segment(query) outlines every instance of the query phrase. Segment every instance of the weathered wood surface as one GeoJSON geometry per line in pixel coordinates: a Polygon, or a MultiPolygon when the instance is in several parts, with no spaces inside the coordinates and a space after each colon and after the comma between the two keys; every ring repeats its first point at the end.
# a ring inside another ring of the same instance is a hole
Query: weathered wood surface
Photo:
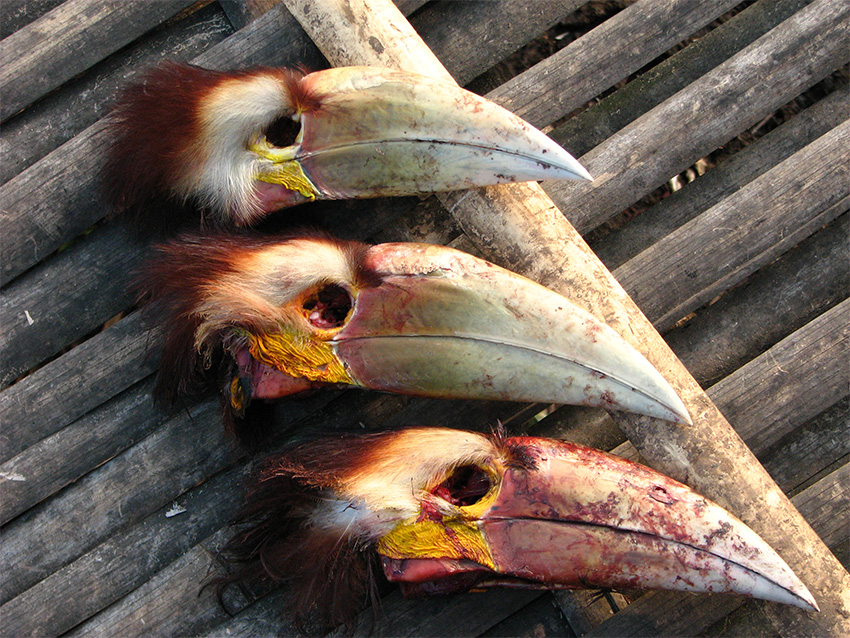
{"type": "MultiPolygon", "coordinates": [[[[239,494],[243,460],[221,435],[215,401],[187,404],[171,415],[154,407],[148,394],[157,360],[143,354],[149,338],[135,312],[97,335],[98,327],[133,303],[124,275],[143,259],[147,249],[117,225],[104,225],[66,245],[105,215],[96,177],[100,124],[91,122],[105,112],[119,79],[160,56],[184,56],[212,69],[304,61],[314,69],[327,64],[286,10],[253,0],[240,18],[214,1],[145,36],[4,123],[0,145],[44,123],[62,120],[61,131],[20,156],[0,194],[3,224],[0,357],[5,386],[27,369],[52,361],[0,392],[0,513],[3,519],[0,633],[108,635],[290,635],[295,629],[280,618],[287,592],[231,592],[224,614],[208,590],[197,596],[207,569],[220,569],[214,558],[239,494]],[[70,113],[89,90],[94,97],[77,124],[70,113]],[[181,53],[178,23],[195,36],[181,53]],[[213,47],[228,31],[224,16],[239,30],[213,47]],[[188,513],[165,517],[177,502],[188,513]]],[[[762,240],[760,233],[777,234],[766,211],[746,209],[741,231],[741,246],[761,244],[759,269],[736,288],[724,290],[724,264],[699,263],[708,275],[686,294],[715,289],[721,298],[669,333],[675,350],[731,421],[748,433],[751,448],[829,546],[846,558],[847,402],[845,354],[848,252],[846,213],[795,248],[762,240]]],[[[638,601],[615,615],[600,601],[585,615],[584,598],[538,593],[501,591],[432,601],[407,601],[390,592],[378,616],[377,635],[443,633],[454,626],[456,635],[572,635],[602,622],[597,631],[641,632],[635,616],[643,609],[661,633],[732,635],[755,627],[765,636],[806,633],[762,608],[733,598],[671,597],[669,619],[652,611],[665,605],[638,601]],[[775,635],[770,622],[789,626],[775,635]]],[[[614,16],[563,51],[495,89],[489,96],[523,103],[521,114],[545,127],[658,56],[668,32],[683,38],[716,17],[714,3],[681,2],[675,25],[661,35],[640,19],[653,3],[640,2],[614,16]],[[623,62],[588,71],[585,65],[610,53],[609,41],[628,33],[635,39],[623,62]]],[[[652,300],[655,281],[686,281],[689,263],[649,259],[643,272],[639,252],[736,198],[815,143],[826,144],[846,118],[846,98],[836,91],[741,153],[726,160],[631,223],[663,213],[661,228],[613,264],[630,268],[617,273],[628,293],[652,300]]],[[[610,448],[623,443],[623,435],[603,412],[562,407],[535,423],[528,420],[545,406],[426,400],[349,391],[318,395],[281,406],[275,428],[278,443],[300,429],[357,430],[408,424],[454,424],[487,430],[498,418],[513,431],[560,435],[610,448]]],[[[552,132],[583,156],[704,76],[762,36],[783,50],[772,34],[807,3],[789,0],[759,1],[552,132]]],[[[399,2],[425,40],[463,84],[566,15],[576,3],[450,3],[399,2]]],[[[317,223],[342,236],[385,241],[428,239],[480,252],[434,199],[334,204],[291,212],[294,223],[317,223]]],[[[786,85],[763,96],[765,103],[794,96],[841,61],[817,56],[784,74],[786,85]]],[[[752,111],[768,108],[750,93],[739,103],[735,87],[721,87],[736,123],[725,140],[756,119],[752,111]]],[[[848,206],[829,204],[842,186],[828,183],[798,211],[784,207],[789,221],[823,208],[831,218],[848,206]]],[[[688,299],[666,290],[652,314],[661,319],[688,299]]],[[[695,256],[711,234],[707,225],[680,246],[695,256]]],[[[755,200],[768,209],[789,196],[781,179],[777,191],[755,200]]],[[[602,254],[626,233],[628,224],[597,241],[602,254]]],[[[692,153],[693,138],[672,137],[670,152],[692,153]]],[[[616,197],[631,200],[639,194],[625,181],[616,197]]],[[[667,181],[679,165],[672,162],[652,180],[667,181]]],[[[825,172],[838,170],[824,158],[815,158],[825,172]]],[[[719,251],[740,265],[742,254],[719,251]]],[[[367,609],[359,633],[373,622],[367,609]]]]}
{"type": "Polygon", "coordinates": [[[580,231],[584,232],[598,226],[742,131],[757,122],[832,71],[850,60],[850,52],[844,44],[850,32],[850,10],[845,3],[815,2],[794,14],[764,36],[612,136],[580,159],[595,178],[593,183],[572,188],[562,183],[544,184],[546,191],[580,231]],[[636,146],[642,148],[639,154],[633,153],[636,146]]]}
{"type": "Polygon", "coordinates": [[[0,42],[0,66],[3,70],[0,80],[0,91],[4,98],[0,104],[0,121],[4,120],[142,34],[192,4],[194,0],[159,0],[152,4],[134,2],[118,3],[108,0],[69,0],[1,41],[0,42]]]}
{"type": "Polygon", "coordinates": [[[164,56],[178,60],[190,60],[235,31],[221,9],[213,3],[180,19],[176,18],[152,30],[91,68],[88,72],[72,79],[59,90],[44,97],[7,122],[0,129],[0,183],[4,183],[105,115],[117,91],[139,70],[154,64],[164,56]]]}

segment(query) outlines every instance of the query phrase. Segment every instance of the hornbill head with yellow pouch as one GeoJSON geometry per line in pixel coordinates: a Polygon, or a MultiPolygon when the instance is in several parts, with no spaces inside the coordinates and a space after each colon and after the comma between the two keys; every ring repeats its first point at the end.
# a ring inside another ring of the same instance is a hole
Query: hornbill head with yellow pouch
{"type": "Polygon", "coordinates": [[[210,236],[186,235],[161,247],[140,280],[160,315],[166,337],[158,390],[169,399],[189,390],[216,358],[224,363],[220,383],[227,413],[240,417],[251,399],[273,399],[325,386],[342,384],[419,396],[576,404],[635,412],[682,423],[691,423],[683,402],[653,366],[617,333],[563,297],[537,283],[465,253],[442,246],[407,243],[390,243],[373,246],[321,236],[280,237],[219,234],[210,236]]]}
{"type": "Polygon", "coordinates": [[[375,555],[389,581],[399,582],[405,595],[426,595],[497,586],[560,589],[590,588],[665,589],[698,592],[730,592],[815,610],[817,606],[809,591],[779,556],[753,531],[724,509],[677,482],[639,464],[564,441],[526,437],[510,438],[439,428],[416,428],[377,434],[323,439],[291,450],[266,461],[250,493],[228,550],[244,566],[225,582],[256,578],[291,583],[299,615],[315,607],[333,624],[349,621],[353,611],[364,602],[375,555]]]}
{"type": "Polygon", "coordinates": [[[111,198],[118,208],[134,205],[156,192],[199,205],[213,222],[249,225],[274,210],[318,199],[350,199],[437,192],[510,182],[549,179],[592,179],[572,156],[534,127],[496,104],[458,87],[408,72],[369,67],[337,68],[306,74],[294,70],[269,68],[226,73],[170,62],[152,70],[120,97],[112,117],[106,172],[111,198]]]}

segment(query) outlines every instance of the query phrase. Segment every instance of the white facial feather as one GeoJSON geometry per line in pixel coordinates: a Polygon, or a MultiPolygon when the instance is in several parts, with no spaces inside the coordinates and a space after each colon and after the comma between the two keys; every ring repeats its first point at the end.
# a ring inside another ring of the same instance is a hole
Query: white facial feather
{"type": "Polygon", "coordinates": [[[324,282],[333,283],[352,290],[355,281],[356,267],[349,255],[335,243],[325,240],[298,238],[241,254],[235,257],[234,269],[209,283],[195,312],[203,319],[196,333],[196,347],[202,351],[206,338],[218,329],[232,326],[238,322],[250,321],[253,325],[265,326],[270,333],[284,325],[294,328],[310,329],[302,315],[286,305],[304,292],[324,282]],[[290,325],[299,319],[305,323],[300,326],[290,325]]]}
{"type": "Polygon", "coordinates": [[[250,77],[227,79],[213,89],[203,100],[199,119],[202,130],[196,153],[195,167],[200,169],[186,175],[181,185],[185,193],[194,192],[201,204],[213,211],[218,211],[225,219],[230,212],[246,218],[260,209],[254,188],[256,156],[248,150],[248,144],[255,140],[276,118],[294,113],[285,84],[277,76],[260,74],[250,77]]]}
{"type": "Polygon", "coordinates": [[[341,533],[347,532],[355,539],[368,542],[390,531],[398,522],[418,516],[425,492],[446,479],[454,469],[466,465],[490,465],[503,463],[500,451],[490,438],[478,433],[430,428],[410,428],[384,440],[374,455],[370,455],[369,462],[344,479],[342,486],[336,490],[337,500],[324,502],[316,511],[312,520],[314,525],[323,529],[336,529],[341,533]]]}

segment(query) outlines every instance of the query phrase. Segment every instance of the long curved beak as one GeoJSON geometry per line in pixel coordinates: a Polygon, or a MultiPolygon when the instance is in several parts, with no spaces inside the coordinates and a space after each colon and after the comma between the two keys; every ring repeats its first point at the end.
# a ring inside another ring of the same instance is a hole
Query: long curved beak
{"type": "Polygon", "coordinates": [[[612,329],[556,293],[532,281],[467,254],[446,247],[412,244],[383,244],[370,248],[365,259],[366,268],[378,274],[381,284],[359,290],[347,325],[331,340],[335,352],[356,384],[369,388],[417,395],[589,405],[644,414],[680,423],[691,423],[687,410],[677,394],[648,361],[612,329]]]}
{"type": "Polygon", "coordinates": [[[312,73],[302,79],[302,91],[319,97],[320,107],[298,114],[302,127],[293,145],[281,148],[273,146],[263,137],[250,149],[261,158],[257,180],[299,191],[293,202],[277,196],[291,204],[306,199],[360,198],[437,192],[510,182],[549,179],[591,179],[590,175],[572,156],[537,129],[496,104],[460,88],[406,72],[368,67],[346,67],[312,73]]]}
{"type": "Polygon", "coordinates": [[[507,440],[507,445],[524,460],[520,467],[509,466],[480,501],[453,509],[444,507],[442,520],[413,520],[399,524],[376,544],[389,580],[401,582],[407,594],[438,593],[492,585],[541,588],[652,588],[702,592],[729,592],[794,605],[811,611],[819,608],[810,593],[788,566],[761,538],[731,514],[681,484],[650,469],[604,453],[564,442],[528,438],[507,440]]]}

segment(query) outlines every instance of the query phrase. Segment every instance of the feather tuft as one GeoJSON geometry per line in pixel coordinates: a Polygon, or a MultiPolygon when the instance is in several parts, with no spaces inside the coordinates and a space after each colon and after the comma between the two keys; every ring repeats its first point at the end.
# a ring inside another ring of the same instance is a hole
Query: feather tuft
{"type": "Polygon", "coordinates": [[[202,219],[216,227],[250,222],[263,213],[254,181],[258,157],[248,149],[277,119],[320,108],[323,97],[303,84],[303,72],[286,69],[264,68],[231,72],[214,71],[182,63],[168,62],[148,71],[120,96],[108,121],[109,142],[104,170],[106,191],[115,213],[128,210],[145,226],[173,225],[172,215],[176,206],[179,210],[200,210],[202,219]],[[147,219],[152,214],[143,207],[153,201],[158,204],[155,209],[163,219],[147,219]]]}
{"type": "MultiPolygon", "coordinates": [[[[197,395],[216,389],[226,389],[222,396],[227,397],[237,368],[233,353],[245,348],[245,330],[254,334],[274,334],[303,309],[294,301],[307,290],[323,282],[363,286],[370,285],[375,277],[362,266],[368,246],[355,242],[338,241],[318,232],[304,233],[269,235],[218,232],[207,235],[186,232],[170,242],[154,247],[155,256],[138,272],[136,289],[150,321],[162,327],[163,341],[161,363],[156,389],[156,397],[171,406],[182,395],[197,395]]],[[[244,412],[235,414],[229,400],[224,399],[225,425],[239,436],[244,412]]]]}

